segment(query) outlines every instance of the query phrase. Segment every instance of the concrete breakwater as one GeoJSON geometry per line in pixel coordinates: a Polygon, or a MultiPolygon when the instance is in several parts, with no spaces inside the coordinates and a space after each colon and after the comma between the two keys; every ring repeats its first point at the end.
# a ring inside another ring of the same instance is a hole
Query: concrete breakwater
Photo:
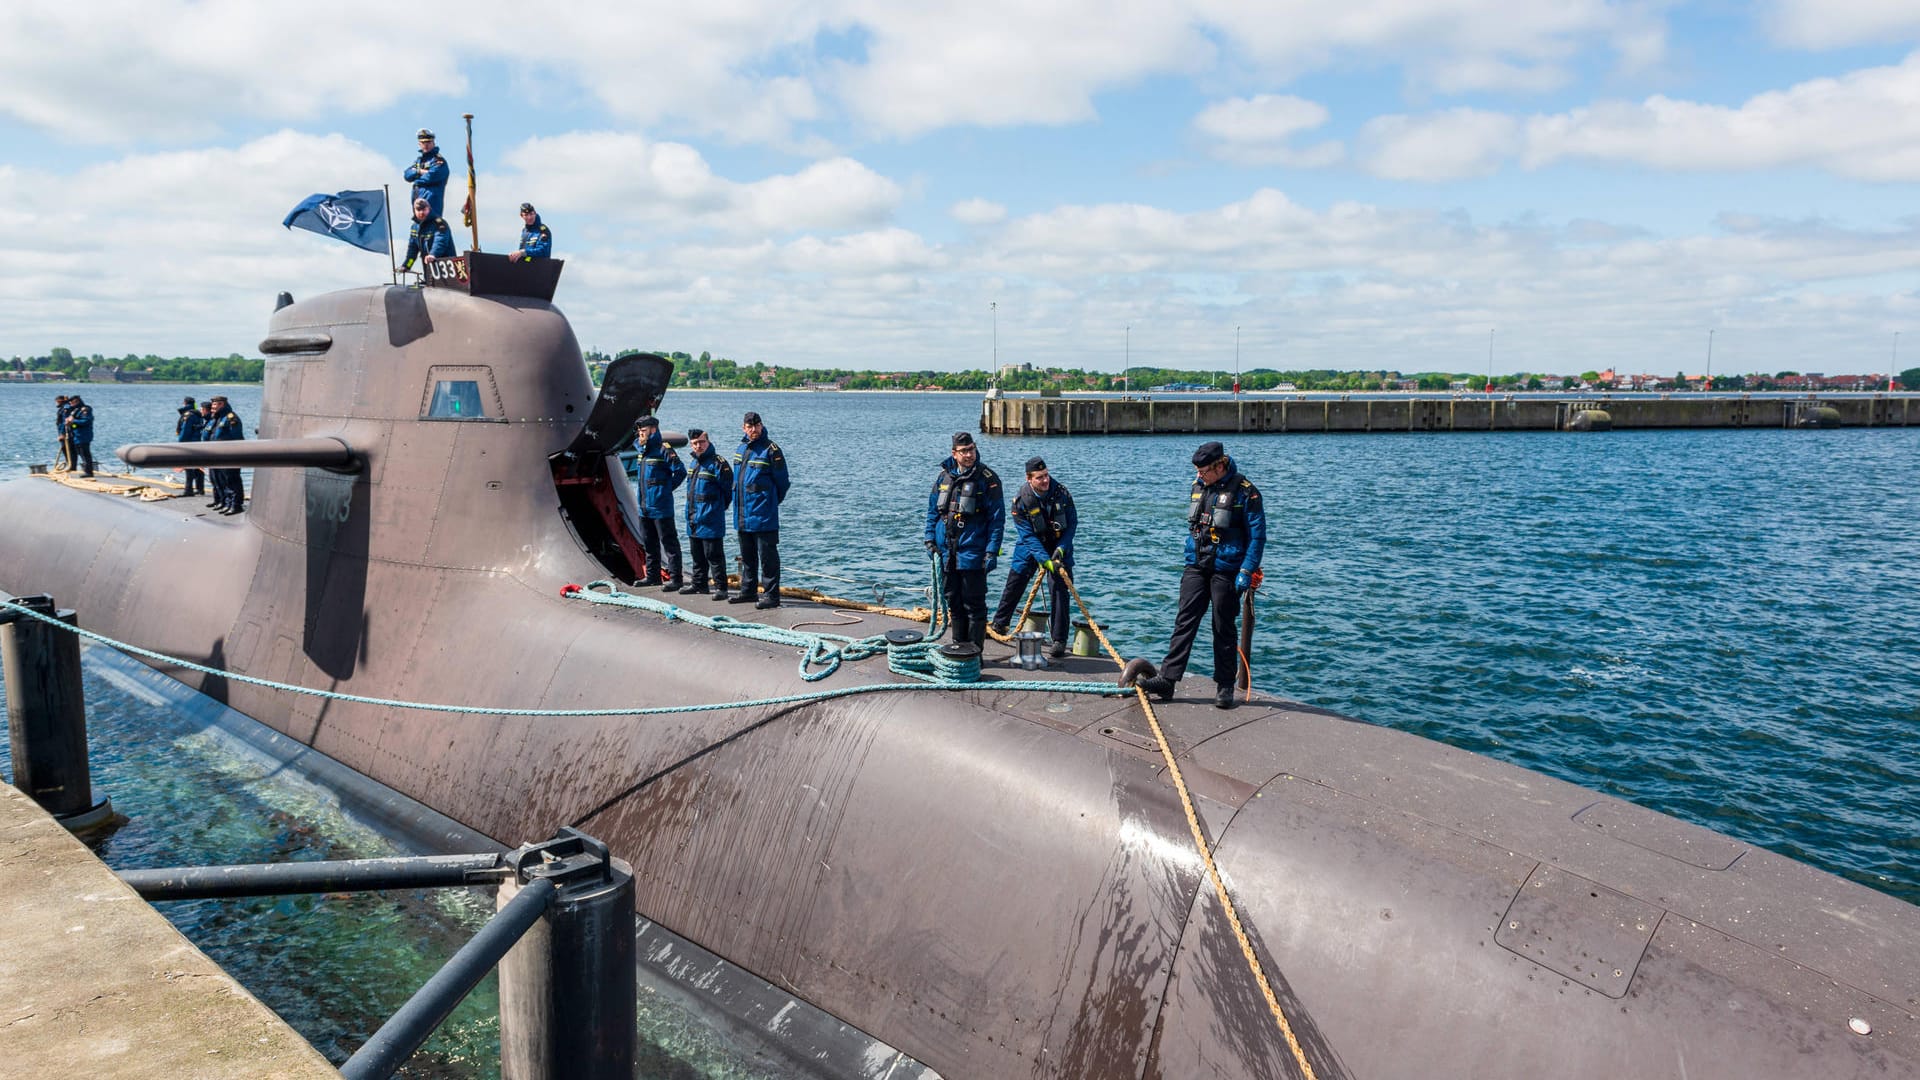
{"type": "Polygon", "coordinates": [[[1624,429],[1772,429],[1806,427],[1920,427],[1920,394],[1877,394],[1869,396],[1713,397],[1687,395],[1526,397],[1497,395],[1448,398],[1254,398],[1250,399],[990,398],[982,401],[980,430],[986,434],[1029,435],[1212,433],[1308,433],[1553,431],[1624,429]]]}

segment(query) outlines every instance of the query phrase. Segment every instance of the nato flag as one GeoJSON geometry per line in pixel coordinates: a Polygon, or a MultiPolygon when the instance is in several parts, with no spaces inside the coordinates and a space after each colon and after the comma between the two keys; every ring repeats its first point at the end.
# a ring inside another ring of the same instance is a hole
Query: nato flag
{"type": "Polygon", "coordinates": [[[314,194],[301,201],[282,222],[286,228],[297,227],[338,238],[365,250],[390,253],[390,234],[386,227],[386,196],[383,190],[369,191],[344,191],[333,194],[314,194]]]}

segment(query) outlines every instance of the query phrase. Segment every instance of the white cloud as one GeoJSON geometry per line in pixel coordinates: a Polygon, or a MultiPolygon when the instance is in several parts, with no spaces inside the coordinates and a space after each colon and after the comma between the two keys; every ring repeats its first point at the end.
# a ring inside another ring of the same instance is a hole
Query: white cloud
{"type": "Polygon", "coordinates": [[[1007,210],[1004,205],[980,198],[970,198],[953,204],[949,209],[949,215],[960,223],[971,225],[985,225],[998,223],[1006,218],[1007,210]]]}
{"type": "Polygon", "coordinates": [[[675,231],[694,227],[756,234],[857,227],[884,221],[903,197],[899,185],[847,157],[815,162],[795,173],[741,183],[716,176],[701,153],[686,144],[650,141],[636,134],[580,132],[532,139],[506,152],[503,160],[518,174],[493,179],[490,183],[530,192],[535,204],[582,215],[641,220],[675,231]]]}
{"type": "Polygon", "coordinates": [[[1344,148],[1338,141],[1327,141],[1303,148],[1291,145],[1292,136],[1324,126],[1329,117],[1327,109],[1318,103],[1293,96],[1261,94],[1248,98],[1233,98],[1211,103],[1194,118],[1193,127],[1207,142],[1208,153],[1222,160],[1251,165],[1273,164],[1300,167],[1319,167],[1333,164],[1344,158],[1344,148]]]}
{"type": "Polygon", "coordinates": [[[1423,117],[1395,116],[1376,117],[1363,127],[1357,140],[1356,158],[1367,171],[1375,175],[1400,180],[1437,181],[1492,174],[1520,148],[1521,125],[1510,115],[1471,109],[1455,109],[1423,117]]]}
{"type": "Polygon", "coordinates": [[[1920,36],[1920,8],[1908,0],[1772,0],[1766,6],[1763,20],[1774,40],[1792,47],[1822,49],[1858,45],[1884,45],[1892,41],[1911,41],[1920,36]]]}
{"type": "Polygon", "coordinates": [[[1735,108],[1653,96],[1639,103],[1605,103],[1560,114],[1532,117],[1526,124],[1525,164],[1535,167],[1570,158],[1635,163],[1658,168],[1697,171],[1732,171],[1807,165],[1852,178],[1883,181],[1920,179],[1920,53],[1914,53],[1897,66],[1862,69],[1837,78],[1816,79],[1754,96],[1735,108]]]}

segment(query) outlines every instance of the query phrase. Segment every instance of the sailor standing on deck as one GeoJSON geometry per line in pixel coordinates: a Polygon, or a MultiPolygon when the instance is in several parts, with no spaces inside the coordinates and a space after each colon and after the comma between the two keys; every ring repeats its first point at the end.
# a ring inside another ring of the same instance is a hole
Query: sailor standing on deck
{"type": "Polygon", "coordinates": [[[445,188],[450,174],[450,167],[437,148],[434,133],[423,127],[416,133],[420,149],[417,159],[403,172],[403,178],[412,184],[411,200],[425,199],[429,204],[431,217],[442,218],[445,188]]]}
{"type": "Polygon", "coordinates": [[[1264,511],[1257,488],[1239,472],[1218,441],[1202,444],[1191,459],[1197,473],[1190,492],[1184,569],[1170,646],[1157,675],[1139,680],[1139,686],[1164,700],[1171,700],[1175,685],[1184,674],[1201,618],[1210,603],[1216,708],[1233,709],[1238,659],[1237,617],[1241,595],[1251,587],[1260,567],[1265,541],[1264,511]]]}
{"type": "Polygon", "coordinates": [[[647,563],[647,577],[641,584],[662,584],[664,593],[678,592],[683,586],[681,545],[677,534],[672,494],[687,478],[687,470],[674,449],[666,444],[659,434],[657,417],[645,416],[636,423],[636,436],[641,536],[647,563]]]}
{"type": "Polygon", "coordinates": [[[73,466],[72,456],[67,427],[67,419],[71,410],[70,399],[66,394],[56,395],[56,431],[60,468],[71,470],[73,466]]]}
{"type": "Polygon", "coordinates": [[[1036,568],[1046,573],[1049,582],[1051,657],[1062,658],[1066,651],[1070,593],[1062,571],[1070,568],[1077,518],[1073,500],[1064,484],[1052,478],[1043,459],[1036,456],[1025,463],[1026,481],[1012,502],[1012,516],[1017,538],[1010,571],[990,628],[1000,636],[1008,633],[1008,623],[1025,594],[1036,568]]]}
{"type": "Polygon", "coordinates": [[[758,412],[745,412],[742,427],[743,437],[732,458],[734,476],[733,509],[741,562],[740,589],[730,603],[755,602],[757,609],[779,608],[778,511],[790,486],[787,464],[780,446],[772,442],[758,412]]]}
{"type": "Polygon", "coordinates": [[[90,446],[92,440],[94,415],[90,406],[84,403],[79,395],[69,396],[65,422],[72,463],[71,468],[84,469],[82,476],[89,478],[93,477],[95,468],[90,446]]]}
{"type": "Polygon", "coordinates": [[[522,203],[520,209],[523,225],[519,249],[509,255],[510,261],[518,261],[522,259],[545,259],[551,257],[552,243],[551,233],[531,203],[522,203]]]}
{"type": "Polygon", "coordinates": [[[686,591],[692,594],[707,594],[710,575],[716,600],[728,600],[728,580],[723,541],[726,525],[726,512],[733,485],[733,467],[713,448],[706,432],[697,428],[688,430],[691,461],[688,476],[686,515],[689,543],[692,549],[692,585],[686,591]]]}
{"type": "Polygon", "coordinates": [[[417,256],[429,263],[438,258],[455,256],[456,250],[449,225],[444,219],[433,213],[430,203],[423,197],[414,200],[412,211],[414,222],[410,230],[405,258],[400,267],[401,271],[410,271],[417,256]]]}
{"type": "Polygon", "coordinates": [[[955,644],[967,641],[980,646],[985,641],[987,577],[995,567],[1005,524],[1005,500],[1001,482],[994,470],[978,461],[978,449],[971,434],[962,430],[952,437],[952,453],[942,464],[928,497],[924,540],[927,552],[941,558],[955,644]]]}
{"type": "MultiPolygon", "coordinates": [[[[244,494],[241,470],[234,468],[210,469],[214,500],[209,506],[228,516],[238,514],[243,510],[244,494]]],[[[244,423],[230,407],[226,397],[217,395],[211,398],[212,414],[203,435],[203,441],[229,441],[244,440],[244,423]]]]}
{"type": "MultiPolygon", "coordinates": [[[[176,442],[200,442],[204,422],[194,398],[190,396],[185,398],[179,412],[176,428],[176,442]]],[[[184,473],[185,484],[182,497],[191,497],[197,494],[206,494],[205,471],[198,468],[185,468],[184,473]]]]}

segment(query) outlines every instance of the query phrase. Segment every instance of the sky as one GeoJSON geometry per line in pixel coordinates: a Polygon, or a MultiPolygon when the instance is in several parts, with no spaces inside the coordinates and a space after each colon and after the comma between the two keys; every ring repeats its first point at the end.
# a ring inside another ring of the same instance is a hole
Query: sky
{"type": "Polygon", "coordinates": [[[393,185],[400,225],[416,128],[432,127],[457,171],[447,202],[456,229],[464,177],[462,113],[473,112],[483,250],[513,248],[523,199],[539,206],[566,266],[556,299],[587,349],[675,349],[783,366],[946,370],[1017,362],[1116,371],[1125,366],[1493,372],[1878,372],[1920,365],[1920,339],[1900,358],[1899,332],[1919,324],[1920,6],[1911,0],[1760,0],[1754,4],[1512,0],[1082,0],[885,3],[875,0],[531,5],[472,0],[420,20],[386,2],[342,0],[322,6],[226,1],[12,0],[0,7],[0,354],[254,355],[277,291],[301,297],[389,280],[384,258],[279,222],[307,194],[393,185]]]}

